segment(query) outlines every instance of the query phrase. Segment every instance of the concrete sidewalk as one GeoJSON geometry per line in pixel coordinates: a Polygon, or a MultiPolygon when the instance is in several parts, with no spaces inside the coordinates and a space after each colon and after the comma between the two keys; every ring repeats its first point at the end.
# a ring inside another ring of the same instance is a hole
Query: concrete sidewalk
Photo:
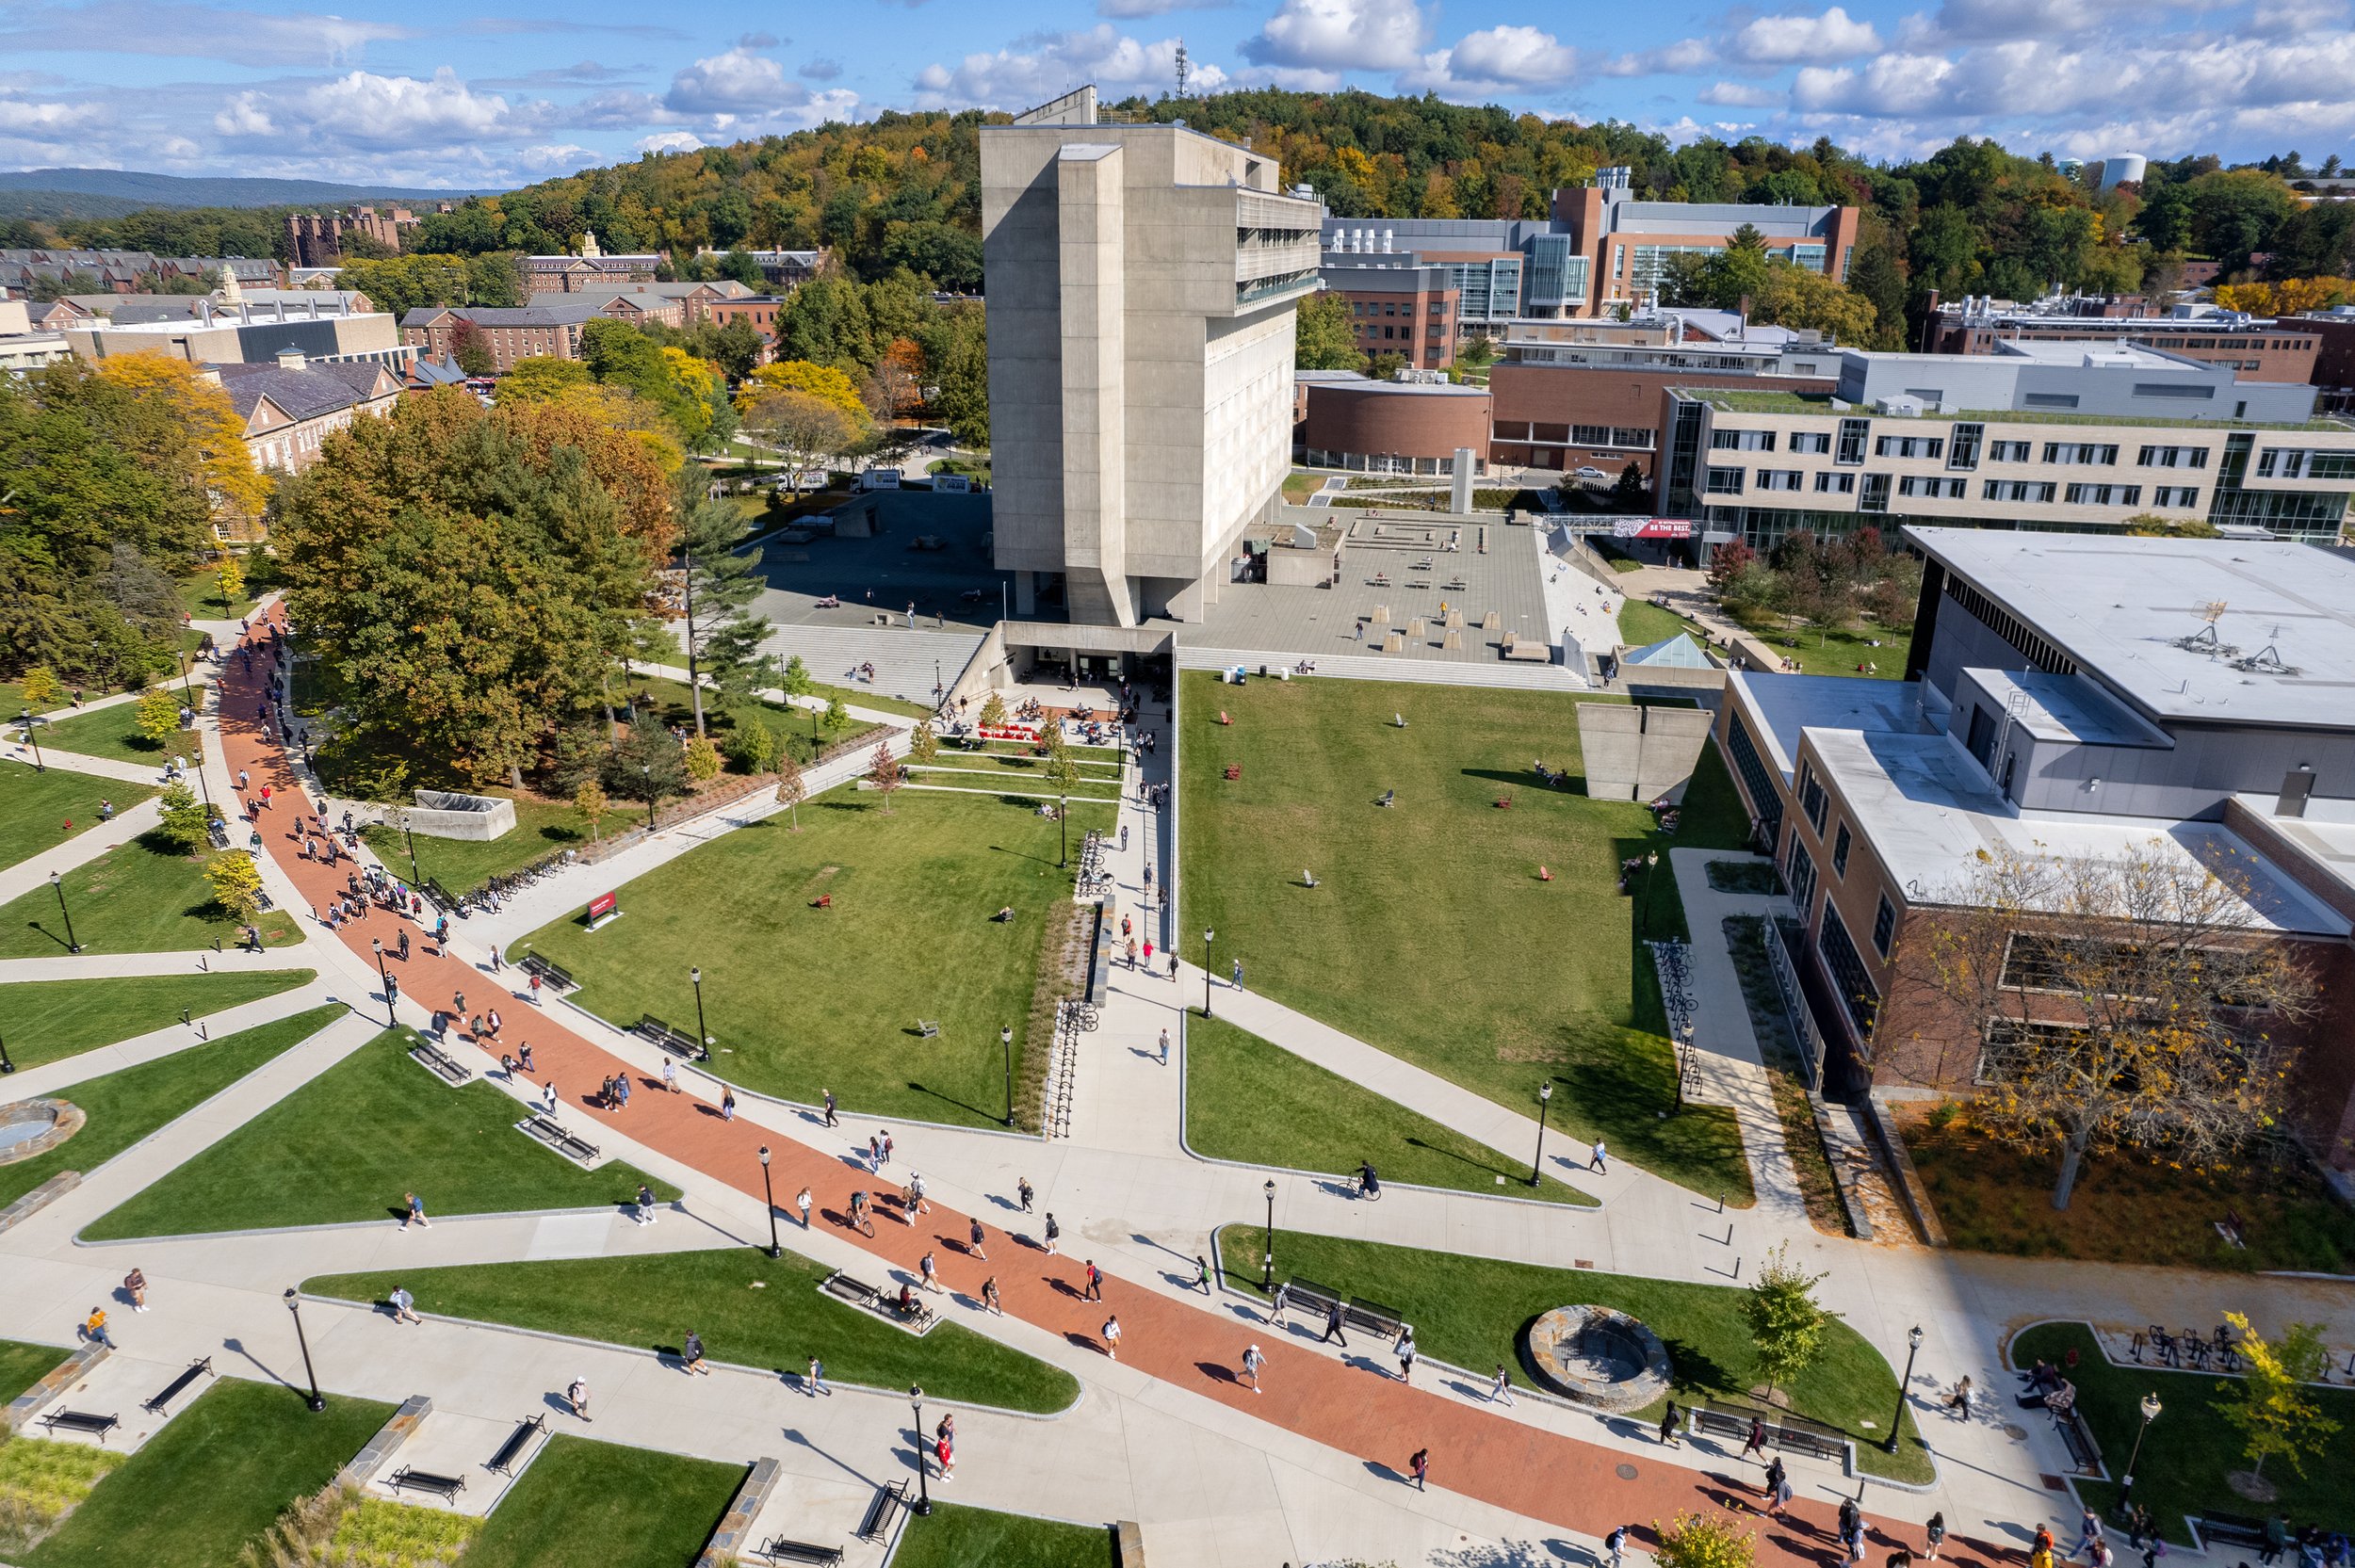
{"type": "Polygon", "coordinates": [[[314,983],[200,1017],[187,1026],[173,1022],[163,1028],[20,1071],[5,1079],[5,1092],[9,1099],[33,1098],[69,1089],[73,1085],[161,1059],[253,1026],[342,999],[326,983],[314,983]]]}
{"type": "Polygon", "coordinates": [[[91,827],[0,871],[0,904],[11,900],[46,883],[53,873],[71,871],[154,828],[160,819],[160,799],[152,797],[116,814],[110,820],[91,827]]]}

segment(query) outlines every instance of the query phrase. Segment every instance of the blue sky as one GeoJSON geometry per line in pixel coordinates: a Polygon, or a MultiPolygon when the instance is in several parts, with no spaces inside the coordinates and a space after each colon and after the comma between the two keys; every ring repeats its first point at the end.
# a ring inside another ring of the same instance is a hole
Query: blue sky
{"type": "Polygon", "coordinates": [[[664,147],[721,142],[901,107],[1020,107],[1092,79],[1111,92],[1163,90],[1181,38],[1202,89],[1252,84],[1421,92],[1580,120],[1615,117],[1676,137],[1760,134],[1799,143],[1826,134],[1876,156],[1927,152],[1958,134],[1995,135],[2015,148],[2097,158],[2110,152],[2345,154],[2355,163],[2355,42],[2346,0],[1921,0],[1758,7],[1521,4],[1515,0],[842,0],[782,7],[487,0],[495,15],[440,0],[364,4],[353,14],[139,0],[0,0],[0,168],[87,163],[184,172],[273,174],[457,186],[501,186],[664,147]]]}

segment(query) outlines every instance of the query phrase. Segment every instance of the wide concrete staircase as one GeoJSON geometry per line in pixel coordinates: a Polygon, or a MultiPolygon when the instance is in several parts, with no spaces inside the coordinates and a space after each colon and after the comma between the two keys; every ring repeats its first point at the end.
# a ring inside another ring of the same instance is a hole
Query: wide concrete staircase
{"type": "Polygon", "coordinates": [[[786,625],[777,627],[761,646],[781,661],[799,654],[815,680],[847,686],[865,686],[849,672],[864,663],[873,663],[876,677],[869,690],[930,704],[936,677],[944,686],[953,683],[983,640],[981,634],[900,627],[786,625]]]}
{"type": "MultiPolygon", "coordinates": [[[[1417,659],[1413,656],[1319,655],[1313,658],[1316,675],[1359,680],[1394,681],[1476,687],[1562,691],[1590,690],[1587,681],[1564,667],[1417,659]]],[[[1227,669],[1241,664],[1255,674],[1263,664],[1271,670],[1291,670],[1300,662],[1300,654],[1181,645],[1176,658],[1180,669],[1227,669]]]]}

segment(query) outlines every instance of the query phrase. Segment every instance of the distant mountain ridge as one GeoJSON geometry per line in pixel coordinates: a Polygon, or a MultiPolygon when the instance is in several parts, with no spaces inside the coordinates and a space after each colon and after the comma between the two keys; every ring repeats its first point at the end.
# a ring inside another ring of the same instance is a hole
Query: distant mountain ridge
{"type": "Polygon", "coordinates": [[[109,217],[138,208],[260,207],[285,205],[338,205],[371,200],[428,201],[455,200],[479,192],[255,177],[188,177],[123,170],[79,168],[56,168],[0,172],[0,214],[34,215],[32,208],[109,217]]]}

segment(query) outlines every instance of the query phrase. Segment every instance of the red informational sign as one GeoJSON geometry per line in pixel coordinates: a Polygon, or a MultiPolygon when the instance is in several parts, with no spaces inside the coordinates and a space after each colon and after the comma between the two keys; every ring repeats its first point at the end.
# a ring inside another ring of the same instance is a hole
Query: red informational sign
{"type": "Polygon", "coordinates": [[[1692,534],[1692,522],[1684,519],[1641,518],[1622,518],[1615,521],[1612,527],[1613,537],[1641,539],[1689,539],[1692,534]]]}
{"type": "Polygon", "coordinates": [[[593,922],[616,912],[618,902],[616,893],[609,892],[593,898],[588,907],[588,917],[593,922]]]}

